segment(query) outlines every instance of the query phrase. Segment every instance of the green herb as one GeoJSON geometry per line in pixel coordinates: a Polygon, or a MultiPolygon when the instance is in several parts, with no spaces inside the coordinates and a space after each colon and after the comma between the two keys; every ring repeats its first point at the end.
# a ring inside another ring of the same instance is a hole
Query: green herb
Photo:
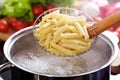
{"type": "Polygon", "coordinates": [[[73,0],[46,0],[46,4],[56,4],[58,6],[64,7],[69,6],[67,7],[72,7],[71,4],[75,1],[73,0]]]}
{"type": "Polygon", "coordinates": [[[29,0],[29,1],[31,5],[38,4],[40,3],[41,4],[45,6],[46,6],[46,0],[29,0]]]}
{"type": "Polygon", "coordinates": [[[4,3],[1,13],[2,15],[10,17],[16,17],[24,20],[28,22],[33,20],[33,15],[31,7],[29,0],[8,0],[4,3]]]}

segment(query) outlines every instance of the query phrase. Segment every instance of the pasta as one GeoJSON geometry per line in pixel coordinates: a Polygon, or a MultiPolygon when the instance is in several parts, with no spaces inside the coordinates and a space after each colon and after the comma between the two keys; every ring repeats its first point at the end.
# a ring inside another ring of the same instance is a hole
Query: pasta
{"type": "Polygon", "coordinates": [[[39,28],[35,29],[34,33],[39,42],[39,44],[49,52],[57,55],[64,56],[72,56],[83,53],[84,52],[88,50],[89,49],[92,42],[92,39],[90,39],[88,34],[87,29],[89,27],[87,23],[86,25],[86,20],[84,16],[77,16],[79,17],[71,16],[59,13],[59,11],[55,11],[50,13],[49,14],[44,16],[39,24],[39,28]]]}

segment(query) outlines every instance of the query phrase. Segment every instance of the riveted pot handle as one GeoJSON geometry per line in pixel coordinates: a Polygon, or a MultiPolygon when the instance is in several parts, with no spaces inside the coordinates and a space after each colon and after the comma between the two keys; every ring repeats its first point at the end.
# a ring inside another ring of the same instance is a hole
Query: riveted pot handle
{"type": "Polygon", "coordinates": [[[0,74],[8,70],[12,67],[15,66],[9,62],[7,62],[1,65],[0,66],[0,74]]]}

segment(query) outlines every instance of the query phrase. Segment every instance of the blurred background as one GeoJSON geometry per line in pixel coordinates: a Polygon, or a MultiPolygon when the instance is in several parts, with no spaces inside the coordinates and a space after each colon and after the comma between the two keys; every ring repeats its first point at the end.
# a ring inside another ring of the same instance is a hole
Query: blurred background
{"type": "MultiPolygon", "coordinates": [[[[7,61],[6,58],[4,57],[4,54],[3,54],[3,46],[5,41],[8,39],[12,34],[24,28],[32,26],[34,23],[35,19],[41,14],[45,11],[53,8],[57,8],[57,7],[72,7],[84,11],[84,12],[94,19],[95,22],[97,22],[117,11],[120,11],[120,0],[0,0],[0,64],[4,63],[5,62],[7,61]]],[[[17,70],[17,73],[20,72],[18,75],[16,74],[16,69],[12,69],[1,75],[4,78],[4,80],[14,80],[14,79],[11,79],[11,75],[13,77],[16,77],[12,75],[17,75],[17,78],[20,78],[22,76],[23,77],[26,77],[22,75],[21,76],[18,76],[23,71],[17,70]]],[[[111,32],[117,36],[117,35],[120,41],[120,24],[113,26],[112,28],[108,29],[111,32]]],[[[120,71],[120,67],[118,67],[120,64],[120,56],[118,55],[118,57],[116,60],[112,65],[114,67],[114,66],[118,68],[117,71],[120,71]]],[[[111,76],[111,78],[114,78],[110,80],[120,80],[120,78],[118,79],[118,76],[120,76],[120,75],[114,75],[114,76],[111,76]]],[[[27,76],[30,77],[31,76],[31,74],[27,76]]],[[[0,80],[3,80],[1,77],[0,80]]],[[[24,72],[24,74],[27,74],[24,72]]],[[[23,78],[22,80],[24,80],[23,78]]],[[[16,79],[19,80],[19,79],[16,79]]]]}
{"type": "MultiPolygon", "coordinates": [[[[28,27],[34,24],[35,19],[41,14],[45,11],[53,8],[62,7],[70,7],[78,9],[83,11],[87,14],[94,19],[95,22],[99,21],[115,12],[119,10],[120,10],[120,0],[64,0],[66,1],[60,0],[0,0],[0,33],[0,40],[1,40],[5,41],[9,36],[15,32],[20,30],[26,27],[28,27]],[[1,26],[5,26],[3,27],[1,27],[1,26]]],[[[116,25],[109,29],[109,31],[116,32],[117,36],[120,37],[119,35],[120,31],[120,27],[119,29],[120,24],[116,25]]]]}

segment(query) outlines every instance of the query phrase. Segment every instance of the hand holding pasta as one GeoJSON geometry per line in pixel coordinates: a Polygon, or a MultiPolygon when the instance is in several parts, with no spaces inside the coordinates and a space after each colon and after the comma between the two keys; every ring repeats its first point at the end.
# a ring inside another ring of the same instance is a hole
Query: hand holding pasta
{"type": "Polygon", "coordinates": [[[92,39],[90,39],[88,34],[87,29],[89,26],[90,25],[86,24],[86,18],[83,16],[77,16],[77,17],[64,14],[59,13],[59,11],[55,11],[50,13],[49,14],[44,16],[39,24],[39,28],[35,29],[35,32],[34,33],[39,42],[39,44],[49,52],[55,54],[55,55],[66,56],[72,56],[83,53],[84,52],[88,50],[89,49],[92,42],[92,39]]]}

